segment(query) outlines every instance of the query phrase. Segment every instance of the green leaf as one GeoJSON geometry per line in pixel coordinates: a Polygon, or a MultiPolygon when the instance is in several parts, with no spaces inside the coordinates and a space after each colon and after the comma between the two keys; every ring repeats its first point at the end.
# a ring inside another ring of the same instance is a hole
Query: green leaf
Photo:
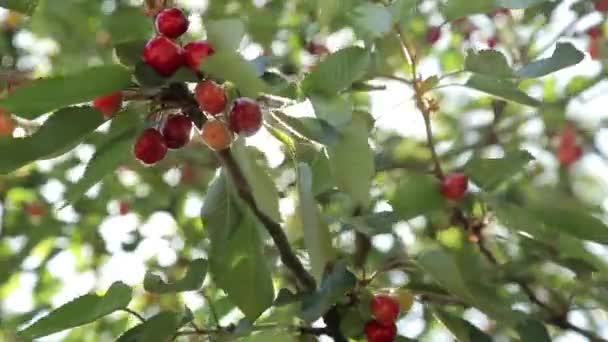
{"type": "Polygon", "coordinates": [[[323,274],[327,264],[335,259],[335,252],[332,246],[332,238],[327,225],[320,216],[320,212],[312,191],[313,180],[312,179],[312,172],[309,166],[301,162],[298,166],[298,177],[299,213],[302,221],[302,225],[304,233],[304,242],[309,255],[312,273],[319,282],[322,278],[323,274]]]}
{"type": "Polygon", "coordinates": [[[38,4],[39,0],[0,0],[0,7],[1,7],[19,12],[30,15],[34,12],[38,4]]]}
{"type": "Polygon", "coordinates": [[[162,277],[150,272],[147,272],[144,278],[144,289],[149,292],[160,293],[194,291],[198,290],[202,287],[207,271],[208,264],[206,259],[197,259],[190,262],[188,270],[183,278],[172,283],[165,282],[162,277]]]}
{"type": "Polygon", "coordinates": [[[267,90],[268,85],[260,79],[254,66],[237,53],[224,50],[226,51],[219,51],[203,60],[201,64],[201,71],[215,78],[233,82],[244,96],[256,98],[258,94],[267,90]]]}
{"type": "Polygon", "coordinates": [[[353,289],[357,281],[356,277],[347,269],[344,262],[338,262],[333,267],[330,272],[325,275],[318,290],[304,299],[302,305],[302,310],[300,314],[301,318],[308,322],[313,322],[322,316],[339,300],[349,291],[353,289]]]}
{"type": "Polygon", "coordinates": [[[224,50],[229,51],[236,51],[239,47],[242,40],[245,34],[245,27],[242,21],[238,19],[221,19],[207,22],[205,26],[207,33],[207,38],[214,48],[215,51],[220,51],[224,50]]]}
{"type": "Polygon", "coordinates": [[[580,239],[593,241],[604,244],[608,244],[608,227],[599,219],[584,211],[582,208],[569,206],[547,199],[546,201],[532,204],[530,209],[538,219],[542,221],[551,229],[555,229],[561,232],[580,239]]]}
{"type": "Polygon", "coordinates": [[[418,0],[395,0],[389,7],[392,17],[393,23],[403,22],[412,18],[417,12],[417,8],[418,0]]]}
{"type": "Polygon", "coordinates": [[[505,57],[502,53],[495,50],[483,50],[477,51],[473,50],[469,50],[465,60],[465,70],[480,74],[502,78],[511,78],[515,76],[505,57]]]}
{"type": "Polygon", "coordinates": [[[316,117],[327,122],[331,125],[337,128],[347,125],[352,120],[353,110],[353,104],[350,98],[344,95],[339,95],[331,97],[318,94],[310,94],[309,99],[314,109],[316,117]]]}
{"type": "Polygon", "coordinates": [[[491,342],[492,338],[467,321],[461,318],[440,310],[435,310],[434,315],[452,334],[459,342],[491,342]]]}
{"type": "Polygon", "coordinates": [[[368,143],[368,137],[369,135],[367,123],[363,117],[356,115],[348,126],[341,131],[341,135],[338,141],[327,147],[331,171],[339,189],[350,195],[355,204],[365,207],[369,204],[371,183],[375,173],[374,158],[373,152],[368,143]]]}
{"type": "Polygon", "coordinates": [[[92,100],[96,97],[124,89],[130,85],[131,78],[130,71],[119,65],[105,65],[90,68],[74,74],[37,80],[17,88],[6,98],[0,100],[0,106],[23,118],[32,119],[59,108],[81,103],[92,100]]]}
{"type": "Polygon", "coordinates": [[[390,11],[386,7],[379,4],[374,4],[366,2],[352,10],[351,16],[351,24],[359,35],[368,39],[375,39],[383,36],[391,31],[392,21],[392,16],[390,11]]]}
{"type": "Polygon", "coordinates": [[[23,138],[14,138],[0,139],[0,153],[3,157],[0,160],[0,173],[4,174],[9,173],[36,160],[49,158],[57,154],[62,153],[80,143],[86,136],[92,132],[103,123],[103,118],[101,114],[98,110],[88,107],[69,107],[61,110],[51,115],[37,131],[31,136],[23,138]]]}
{"type": "Polygon", "coordinates": [[[144,47],[146,44],[146,40],[135,40],[133,41],[128,41],[120,43],[115,45],[115,51],[116,55],[121,63],[122,64],[128,67],[134,68],[138,63],[142,63],[142,59],[141,55],[144,47]]]}
{"type": "Polygon", "coordinates": [[[82,177],[75,183],[68,186],[65,197],[66,201],[65,205],[72,204],[76,202],[93,186],[102,180],[106,176],[113,173],[123,162],[132,156],[132,148],[137,132],[137,127],[140,124],[138,114],[128,110],[115,114],[110,131],[101,143],[97,148],[92,158],[89,162],[82,177]]]}
{"type": "Polygon", "coordinates": [[[570,43],[558,43],[551,57],[538,60],[527,65],[517,71],[517,76],[524,78],[536,78],[544,76],[565,68],[578,64],[584,59],[584,54],[577,49],[570,43]]]}
{"type": "Polygon", "coordinates": [[[253,151],[246,147],[243,140],[239,139],[232,144],[231,152],[239,165],[247,181],[251,187],[254,199],[259,208],[267,215],[275,221],[280,222],[281,218],[279,210],[279,198],[278,191],[274,182],[269,174],[269,170],[258,163],[252,154],[253,151]]]}
{"type": "Polygon", "coordinates": [[[545,326],[540,322],[536,320],[530,319],[524,321],[517,325],[516,329],[520,337],[520,342],[551,342],[552,340],[549,335],[545,326]]]}
{"type": "Polygon", "coordinates": [[[305,139],[315,141],[322,144],[328,145],[337,141],[339,134],[337,130],[326,122],[315,118],[310,118],[306,117],[302,118],[291,117],[280,111],[273,111],[272,115],[293,134],[305,139]]]}
{"type": "Polygon", "coordinates": [[[178,313],[167,311],[159,313],[140,324],[123,333],[116,342],[135,342],[158,341],[169,341],[175,334],[180,327],[181,317],[178,313]]]}
{"type": "Polygon", "coordinates": [[[465,167],[465,173],[478,185],[483,189],[487,191],[492,191],[496,189],[502,184],[524,170],[526,165],[534,159],[527,151],[519,151],[509,152],[502,158],[491,159],[475,158],[469,161],[465,167]]]}
{"type": "Polygon", "coordinates": [[[127,307],[131,300],[132,292],[131,288],[120,282],[116,282],[110,286],[105,295],[101,296],[89,294],[79,297],[68,303],[63,305],[18,333],[22,338],[31,339],[46,336],[57,332],[87,324],[116,311],[127,307]]]}
{"type": "Polygon", "coordinates": [[[110,15],[104,18],[105,24],[114,43],[119,43],[143,39],[147,39],[154,34],[154,26],[153,22],[149,17],[142,15],[140,9],[135,7],[120,6],[110,14],[110,15]]]}
{"type": "Polygon", "coordinates": [[[517,87],[515,83],[509,80],[495,78],[479,74],[474,74],[469,79],[465,85],[469,87],[509,101],[511,101],[534,107],[539,106],[541,103],[537,100],[531,97],[517,87]]]}
{"type": "Polygon", "coordinates": [[[338,51],[326,57],[323,61],[319,63],[311,73],[307,75],[302,84],[302,86],[306,93],[321,93],[330,96],[334,96],[338,93],[350,87],[356,81],[362,78],[366,72],[371,60],[370,54],[368,50],[358,47],[349,47],[338,51]]]}
{"type": "Polygon", "coordinates": [[[447,21],[451,21],[458,18],[481,13],[488,13],[496,9],[504,8],[513,9],[522,9],[538,5],[549,0],[451,0],[446,2],[441,8],[441,12],[447,21]]]}
{"type": "Polygon", "coordinates": [[[424,215],[441,209],[446,206],[446,202],[440,192],[440,185],[438,181],[430,175],[422,174],[409,174],[399,184],[395,192],[391,197],[389,202],[393,208],[394,212],[403,220],[408,220],[420,215],[424,215]]]}
{"type": "Polygon", "coordinates": [[[252,322],[273,303],[274,291],[270,270],[263,252],[263,242],[259,235],[257,224],[259,224],[252,214],[234,198],[232,185],[228,182],[223,174],[214,180],[207,193],[202,212],[202,216],[205,228],[208,232],[211,245],[209,256],[210,270],[216,284],[228,294],[229,298],[245,315],[252,322]]]}

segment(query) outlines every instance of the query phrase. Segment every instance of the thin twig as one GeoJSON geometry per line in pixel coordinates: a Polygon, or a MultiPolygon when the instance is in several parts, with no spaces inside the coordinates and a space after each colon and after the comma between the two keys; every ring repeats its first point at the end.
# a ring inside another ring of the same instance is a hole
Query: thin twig
{"type": "Polygon", "coordinates": [[[135,311],[131,309],[127,308],[123,308],[120,310],[130,314],[131,315],[135,317],[142,323],[143,323],[146,321],[144,317],[135,311]]]}

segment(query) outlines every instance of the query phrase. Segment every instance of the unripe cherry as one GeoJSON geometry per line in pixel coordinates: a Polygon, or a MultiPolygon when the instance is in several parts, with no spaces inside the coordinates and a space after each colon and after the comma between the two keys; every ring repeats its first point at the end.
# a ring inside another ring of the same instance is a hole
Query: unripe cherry
{"type": "Polygon", "coordinates": [[[162,132],[165,142],[168,148],[175,149],[181,148],[187,144],[190,140],[191,133],[193,124],[191,119],[185,115],[170,115],[166,121],[163,127],[162,132]]]}
{"type": "Polygon", "coordinates": [[[161,36],[157,36],[148,41],[144,48],[142,57],[144,62],[154,69],[160,76],[168,77],[177,71],[183,64],[183,52],[181,48],[168,38],[161,36]]]}
{"type": "Polygon", "coordinates": [[[205,122],[202,127],[201,131],[201,135],[204,142],[209,148],[215,151],[223,150],[227,148],[231,145],[233,138],[232,132],[229,129],[222,121],[213,119],[205,122]]]}
{"type": "Polygon", "coordinates": [[[150,165],[154,164],[163,159],[167,152],[167,146],[163,137],[159,131],[153,128],[149,128],[144,130],[137,140],[134,146],[134,154],[136,158],[145,164],[150,165]]]}
{"type": "Polygon", "coordinates": [[[155,22],[155,26],[158,33],[166,37],[173,39],[178,38],[188,30],[189,22],[185,15],[180,9],[176,8],[169,8],[161,11],[156,17],[155,22]]]}
{"type": "Polygon", "coordinates": [[[224,89],[220,86],[214,82],[210,80],[205,80],[198,83],[195,89],[195,97],[199,105],[200,109],[204,111],[213,115],[216,115],[224,111],[227,104],[227,97],[224,89]]]}
{"type": "Polygon", "coordinates": [[[109,94],[95,98],[93,102],[93,107],[101,111],[105,118],[109,118],[113,116],[117,112],[121,109],[122,104],[123,100],[123,93],[120,91],[113,93],[109,94]]]}
{"type": "Polygon", "coordinates": [[[214,50],[212,45],[205,41],[197,41],[186,44],[184,47],[184,63],[191,69],[195,71],[199,71],[201,61],[205,58],[214,54],[214,50]]]}
{"type": "Polygon", "coordinates": [[[255,134],[262,126],[262,114],[259,105],[253,100],[249,98],[240,98],[235,101],[229,117],[229,124],[231,129],[236,133],[247,137],[255,134]]]}
{"type": "Polygon", "coordinates": [[[441,184],[441,193],[444,197],[448,199],[457,201],[464,197],[468,187],[468,177],[462,173],[454,173],[446,176],[443,180],[441,184]]]}

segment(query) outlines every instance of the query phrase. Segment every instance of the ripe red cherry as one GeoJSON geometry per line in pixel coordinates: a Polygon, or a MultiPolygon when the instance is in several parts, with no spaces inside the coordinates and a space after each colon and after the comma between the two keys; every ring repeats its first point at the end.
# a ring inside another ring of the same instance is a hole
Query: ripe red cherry
{"type": "Polygon", "coordinates": [[[122,216],[127,215],[130,211],[130,206],[128,202],[122,201],[119,204],[119,214],[122,216]]]}
{"type": "Polygon", "coordinates": [[[157,32],[162,35],[169,38],[173,39],[177,38],[183,34],[188,30],[189,22],[185,15],[180,9],[174,8],[170,8],[161,11],[156,17],[155,24],[157,32]]]}
{"type": "Polygon", "coordinates": [[[387,326],[380,323],[376,320],[368,322],[365,326],[364,331],[368,342],[393,342],[396,336],[397,331],[395,323],[393,323],[387,326]]]}
{"type": "Polygon", "coordinates": [[[184,47],[184,63],[191,69],[198,72],[202,59],[211,55],[215,52],[212,45],[205,41],[197,41],[186,44],[184,47]]]}
{"type": "Polygon", "coordinates": [[[468,177],[462,173],[454,173],[446,176],[443,180],[441,184],[441,192],[444,197],[451,200],[459,200],[463,197],[467,190],[468,186],[468,177]]]}
{"type": "Polygon", "coordinates": [[[149,128],[143,131],[143,132],[137,140],[134,146],[134,154],[137,159],[148,165],[154,164],[163,159],[167,152],[167,146],[163,137],[160,132],[153,128],[149,128]]]}
{"type": "Polygon", "coordinates": [[[40,203],[36,202],[31,202],[26,205],[25,208],[26,213],[31,217],[39,217],[45,214],[45,209],[40,203]]]}
{"type": "Polygon", "coordinates": [[[441,27],[437,26],[432,26],[427,30],[426,39],[429,44],[433,44],[437,42],[441,37],[441,27]]]}
{"type": "Polygon", "coordinates": [[[250,136],[256,133],[262,127],[262,114],[260,108],[256,102],[249,98],[238,98],[235,102],[229,117],[229,125],[232,130],[238,134],[245,136],[250,136]]]}
{"type": "Polygon", "coordinates": [[[105,118],[109,118],[119,111],[122,105],[123,99],[123,93],[119,91],[114,93],[98,97],[93,101],[93,107],[101,111],[105,118]]]}
{"type": "Polygon", "coordinates": [[[307,50],[310,54],[319,56],[328,54],[330,52],[329,49],[323,44],[310,41],[306,47],[307,50]]]}
{"type": "Polygon", "coordinates": [[[566,167],[570,166],[579,160],[583,156],[583,151],[581,147],[577,145],[573,146],[565,146],[558,149],[557,157],[560,164],[566,167]]]}
{"type": "Polygon", "coordinates": [[[370,308],[373,315],[377,321],[384,325],[389,325],[393,324],[396,320],[399,314],[400,309],[399,304],[396,299],[388,295],[379,294],[373,297],[370,304],[370,308]]]}
{"type": "Polygon", "coordinates": [[[492,36],[494,37],[490,37],[487,41],[487,45],[492,49],[495,48],[498,42],[498,38],[496,36],[492,36]]]}
{"type": "Polygon", "coordinates": [[[223,112],[226,106],[227,102],[227,98],[224,89],[218,85],[214,82],[209,80],[205,80],[198,83],[195,89],[195,97],[199,105],[200,109],[211,114],[215,115],[223,112]]]}
{"type": "Polygon", "coordinates": [[[2,108],[0,108],[0,137],[6,136],[10,136],[12,135],[15,128],[15,125],[9,113],[7,112],[2,108]]]}
{"type": "Polygon", "coordinates": [[[180,148],[184,146],[190,141],[191,131],[193,126],[192,121],[188,116],[184,115],[171,115],[166,121],[163,127],[162,132],[165,142],[168,148],[175,149],[180,148]]]}
{"type": "Polygon", "coordinates": [[[607,12],[608,10],[608,0],[596,0],[594,4],[595,9],[598,11],[603,12],[607,12]]]}
{"type": "Polygon", "coordinates": [[[148,41],[144,48],[143,55],[143,61],[154,69],[159,74],[166,77],[171,76],[183,63],[183,52],[181,48],[168,38],[161,36],[157,36],[148,41]]]}
{"type": "Polygon", "coordinates": [[[595,26],[590,28],[589,28],[586,33],[590,38],[595,39],[601,38],[603,34],[602,28],[599,26],[595,26]]]}
{"type": "Polygon", "coordinates": [[[588,52],[590,56],[593,60],[599,60],[601,57],[601,47],[602,41],[600,38],[591,39],[588,49],[588,52]]]}

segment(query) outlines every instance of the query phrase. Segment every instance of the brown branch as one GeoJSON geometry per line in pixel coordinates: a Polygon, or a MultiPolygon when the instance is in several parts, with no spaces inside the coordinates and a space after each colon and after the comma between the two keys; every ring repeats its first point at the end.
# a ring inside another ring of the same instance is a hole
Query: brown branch
{"type": "Polygon", "coordinates": [[[272,238],[279,252],[281,260],[286,267],[293,273],[305,290],[312,291],[316,288],[316,283],[313,277],[305,268],[292,249],[286,235],[281,226],[266,214],[260,210],[254,198],[250,187],[238,164],[228,149],[222,151],[216,152],[224,168],[228,173],[237,188],[240,197],[251,209],[256,216],[262,223],[272,238]]]}

